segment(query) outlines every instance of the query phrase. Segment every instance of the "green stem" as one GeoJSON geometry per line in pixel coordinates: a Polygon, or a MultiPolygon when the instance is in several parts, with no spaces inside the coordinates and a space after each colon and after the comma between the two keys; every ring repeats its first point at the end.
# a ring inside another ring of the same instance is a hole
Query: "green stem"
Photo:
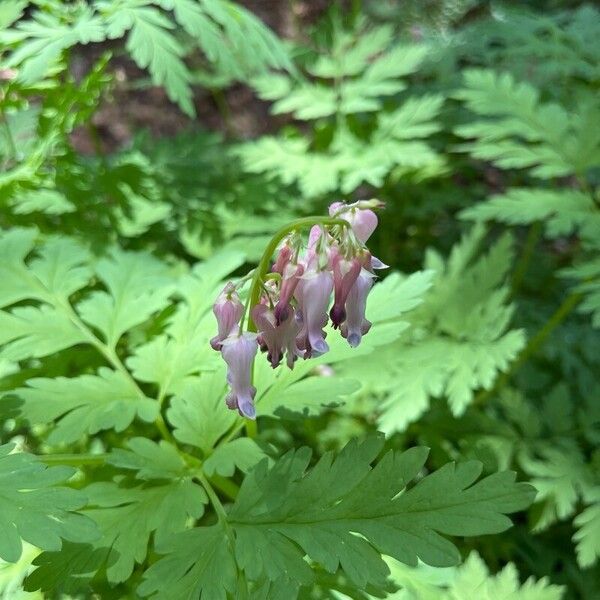
{"type": "Polygon", "coordinates": [[[87,125],[87,130],[93,146],[96,156],[100,159],[104,166],[106,166],[106,162],[102,145],[102,140],[97,128],[93,122],[89,121],[87,125]]]}
{"type": "Polygon", "coordinates": [[[213,487],[220,491],[231,500],[235,500],[239,492],[239,486],[229,479],[220,476],[216,474],[212,476],[207,478],[213,487]]]}
{"type": "Polygon", "coordinates": [[[538,221],[533,224],[529,230],[522,254],[516,266],[512,280],[512,296],[514,297],[520,288],[528,269],[536,247],[542,232],[542,223],[538,221]]]}
{"type": "Polygon", "coordinates": [[[538,333],[530,340],[528,344],[512,367],[513,372],[519,368],[536,352],[546,339],[564,320],[576,307],[582,299],[582,294],[578,293],[572,293],[567,297],[538,333]]]}
{"type": "Polygon", "coordinates": [[[232,136],[234,132],[231,115],[230,107],[222,90],[214,87],[210,92],[223,122],[225,131],[228,136],[232,136]]]}
{"type": "Polygon", "coordinates": [[[203,486],[216,513],[219,521],[220,522],[228,527],[226,512],[214,489],[201,469],[195,473],[195,476],[203,486]]]}
{"type": "MultiPolygon", "coordinates": [[[[108,459],[110,455],[108,453],[92,454],[87,453],[77,454],[59,454],[37,455],[37,458],[48,465],[67,465],[76,467],[89,466],[98,466],[104,464],[108,459]]],[[[235,500],[239,491],[239,487],[232,481],[218,475],[207,477],[203,474],[209,484],[218,489],[231,500],[235,500]]],[[[194,468],[194,477],[203,469],[201,460],[178,449],[180,454],[189,467],[194,468]]]]}
{"type": "Polygon", "coordinates": [[[66,465],[78,467],[85,465],[95,466],[104,464],[109,454],[51,454],[49,455],[38,455],[39,460],[49,465],[66,465]]]}
{"type": "Polygon", "coordinates": [[[0,116],[4,126],[6,132],[6,136],[12,157],[13,160],[16,160],[18,156],[18,152],[10,126],[4,112],[0,112],[0,116]]]}
{"type": "MultiPolygon", "coordinates": [[[[250,287],[248,301],[246,307],[248,322],[248,331],[257,332],[256,326],[252,320],[251,313],[252,307],[259,303],[262,282],[264,278],[269,271],[271,259],[281,241],[288,235],[296,230],[320,224],[333,226],[338,225],[345,227],[350,227],[350,225],[346,220],[319,216],[311,216],[295,220],[278,230],[271,239],[265,250],[255,271],[250,287]]],[[[246,316],[245,312],[240,329],[242,332],[244,320],[246,316]]]]}
{"type": "Polygon", "coordinates": [[[256,421],[251,419],[246,419],[245,422],[246,433],[247,437],[252,438],[256,438],[258,433],[256,421]]]}
{"type": "Polygon", "coordinates": [[[550,335],[576,307],[582,299],[582,295],[578,293],[573,293],[568,296],[540,330],[530,340],[517,359],[506,372],[497,378],[495,384],[490,389],[480,391],[474,398],[473,403],[478,404],[483,402],[488,399],[491,395],[502,389],[512,375],[516,373],[542,345],[550,335]]]}

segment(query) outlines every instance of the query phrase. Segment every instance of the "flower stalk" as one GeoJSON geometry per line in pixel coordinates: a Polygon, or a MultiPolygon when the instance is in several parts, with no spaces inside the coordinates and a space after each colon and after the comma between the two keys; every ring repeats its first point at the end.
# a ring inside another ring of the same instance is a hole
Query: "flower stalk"
{"type": "Polygon", "coordinates": [[[252,421],[256,416],[254,401],[256,389],[253,385],[253,371],[255,356],[259,348],[265,353],[272,367],[277,369],[283,358],[291,370],[298,358],[309,359],[329,352],[325,327],[329,318],[352,348],[358,346],[372,324],[365,317],[367,297],[375,277],[373,269],[386,267],[372,255],[365,245],[379,221],[373,209],[383,208],[383,204],[375,199],[347,204],[338,201],[329,207],[329,216],[313,216],[294,220],[276,232],[267,245],[256,268],[237,283],[228,282],[213,306],[219,333],[210,341],[213,349],[219,351],[227,365],[227,380],[230,390],[226,397],[226,405],[252,421]],[[250,285],[245,305],[239,300],[238,291],[249,279],[250,285]],[[300,232],[310,227],[310,232],[304,244],[300,232]],[[333,293],[334,306],[329,310],[333,293]]]}

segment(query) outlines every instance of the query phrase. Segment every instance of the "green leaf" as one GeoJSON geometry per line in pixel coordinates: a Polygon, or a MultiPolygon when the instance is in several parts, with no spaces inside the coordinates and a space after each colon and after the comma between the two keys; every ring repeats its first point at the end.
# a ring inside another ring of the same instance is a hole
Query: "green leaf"
{"type": "Polygon", "coordinates": [[[520,585],[517,569],[513,563],[509,563],[495,575],[490,574],[489,569],[477,552],[473,551],[462,565],[456,568],[433,568],[422,564],[415,568],[403,564],[393,560],[388,560],[393,581],[402,588],[397,594],[398,600],[443,600],[470,599],[493,600],[497,599],[526,600],[559,600],[563,597],[564,587],[549,584],[546,576],[536,581],[532,576],[520,585]]]}
{"type": "Polygon", "coordinates": [[[196,528],[165,540],[157,549],[166,556],[151,566],[144,574],[144,580],[138,588],[138,593],[145,597],[151,595],[153,599],[188,598],[202,598],[218,600],[227,600],[227,594],[234,594],[237,583],[237,574],[236,565],[229,544],[229,540],[224,527],[218,524],[211,527],[196,528]]]}
{"type": "Polygon", "coordinates": [[[110,483],[95,483],[84,490],[88,497],[90,506],[96,505],[96,508],[86,510],[86,514],[98,523],[102,536],[95,546],[111,548],[108,560],[112,562],[110,554],[117,554],[118,558],[107,570],[107,576],[110,582],[126,581],[130,576],[135,564],[143,561],[146,556],[150,533],[155,532],[158,540],[167,537],[173,532],[184,530],[188,517],[200,518],[204,511],[204,505],[209,502],[203,489],[192,482],[190,478],[181,478],[164,485],[126,488],[110,483]]]}
{"type": "Polygon", "coordinates": [[[472,401],[477,388],[491,389],[499,371],[506,371],[525,344],[524,334],[519,331],[512,331],[496,339],[484,342],[454,341],[436,337],[416,343],[413,347],[405,347],[401,350],[395,349],[385,353],[384,357],[397,352],[396,366],[394,370],[396,382],[382,405],[382,413],[378,421],[379,427],[386,432],[402,431],[412,422],[416,421],[429,407],[431,397],[438,398],[446,396],[452,412],[457,416],[461,416],[472,401]]]}
{"type": "Polygon", "coordinates": [[[185,471],[186,465],[175,447],[164,440],[156,443],[146,438],[137,437],[129,440],[126,445],[130,450],[114,449],[108,459],[109,463],[123,469],[135,470],[137,478],[145,480],[158,479],[175,479],[185,471]]]}
{"type": "Polygon", "coordinates": [[[24,0],[5,0],[0,7],[0,30],[7,28],[21,17],[24,9],[28,3],[24,0]]]}
{"type": "Polygon", "coordinates": [[[459,136],[476,140],[462,145],[462,149],[471,152],[474,157],[490,161],[502,168],[531,168],[532,175],[545,179],[580,173],[600,163],[600,141],[596,135],[589,139],[589,125],[582,127],[591,116],[591,110],[595,110],[596,122],[600,114],[596,105],[593,109],[584,97],[573,114],[586,116],[583,118],[573,117],[557,104],[540,102],[540,92],[527,82],[517,82],[510,73],[498,74],[490,70],[473,69],[466,72],[464,78],[465,87],[457,92],[454,96],[464,101],[471,111],[484,118],[459,127],[455,130],[459,136]]]}
{"type": "MultiPolygon", "coordinates": [[[[405,318],[411,324],[406,335],[388,338],[377,351],[379,360],[386,365],[385,373],[372,369],[371,363],[359,358],[342,363],[338,368],[340,375],[353,375],[361,380],[366,397],[373,403],[373,394],[377,394],[376,407],[379,428],[389,434],[406,429],[408,424],[418,419],[429,407],[431,398],[446,397],[454,414],[458,416],[464,413],[478,388],[491,389],[500,371],[506,371],[525,344],[524,331],[507,329],[514,309],[507,301],[509,290],[505,280],[513,258],[512,240],[507,236],[500,238],[487,254],[478,255],[485,230],[476,226],[452,251],[447,261],[433,251],[426,253],[425,272],[403,279],[390,280],[390,288],[386,288],[387,280],[374,288],[372,295],[377,304],[369,304],[370,315],[386,314],[406,293],[411,299],[411,287],[418,307],[405,318]],[[377,297],[378,287],[382,295],[377,297]]],[[[377,334],[375,326],[364,341],[377,334]]]]}
{"type": "Polygon", "coordinates": [[[102,333],[107,344],[114,347],[124,333],[147,320],[151,315],[167,306],[169,297],[172,292],[171,280],[167,266],[150,255],[145,253],[126,252],[115,250],[110,258],[101,259],[96,265],[96,273],[108,291],[94,291],[84,300],[78,304],[77,309],[84,320],[102,333]]]}
{"type": "Polygon", "coordinates": [[[121,372],[102,367],[98,371],[98,375],[82,375],[73,378],[59,377],[53,379],[47,378],[35,378],[27,381],[27,387],[17,389],[13,392],[24,401],[19,411],[31,424],[56,422],[48,438],[49,443],[73,443],[86,434],[94,434],[102,430],[111,429],[122,431],[137,417],[146,422],[152,422],[158,415],[158,403],[142,395],[121,372]]]}
{"type": "MultiPolygon", "coordinates": [[[[321,565],[327,572],[336,573],[340,568],[358,588],[370,582],[385,583],[389,571],[380,554],[387,554],[415,566],[418,558],[430,564],[442,566],[458,564],[460,556],[456,547],[442,535],[480,535],[500,532],[511,525],[505,514],[525,508],[533,498],[533,489],[525,484],[515,484],[513,472],[498,473],[476,482],[481,470],[479,462],[466,463],[457,467],[451,464],[425,477],[412,487],[407,487],[423,467],[427,454],[425,448],[414,448],[405,452],[388,452],[372,467],[383,446],[383,436],[373,436],[362,442],[352,441],[335,457],[328,452],[307,472],[311,454],[308,448],[290,452],[270,466],[265,459],[246,476],[227,520],[235,535],[229,543],[235,543],[235,561],[250,582],[266,578],[275,582],[284,576],[308,586],[313,580],[313,572],[303,555],[321,565]]],[[[158,591],[157,597],[166,597],[165,593],[192,594],[195,598],[212,592],[213,580],[208,577],[208,565],[218,547],[221,561],[227,565],[224,588],[230,591],[234,583],[235,562],[224,532],[218,525],[211,529],[199,528],[173,536],[158,550],[166,555],[148,570],[140,590],[143,595],[158,591]]]]}
{"type": "Polygon", "coordinates": [[[0,447],[0,558],[13,563],[19,559],[22,549],[21,538],[26,541],[45,550],[59,550],[61,546],[61,539],[84,542],[93,540],[98,534],[93,521],[75,511],[85,504],[85,496],[79,491],[58,485],[67,481],[75,471],[68,467],[48,467],[30,455],[23,453],[11,453],[15,445],[9,444],[0,447]]]}
{"type": "MultiPolygon", "coordinates": [[[[305,417],[320,414],[326,406],[332,407],[344,402],[344,398],[357,391],[360,387],[360,382],[352,379],[345,379],[337,377],[328,377],[312,376],[297,381],[298,374],[285,372],[278,376],[276,382],[265,392],[257,398],[257,403],[260,408],[259,414],[264,415],[285,417],[288,413],[296,413],[305,417]]],[[[262,379],[258,375],[257,380],[260,390],[265,388],[261,385],[262,379]]]]}
{"type": "Polygon", "coordinates": [[[180,442],[198,447],[205,453],[209,453],[223,434],[227,432],[236,420],[236,414],[225,407],[226,383],[223,370],[212,374],[206,374],[199,378],[195,378],[186,383],[181,390],[172,400],[167,413],[167,418],[174,428],[174,436],[180,442]]]}
{"type": "Polygon", "coordinates": [[[203,464],[203,469],[207,476],[213,476],[215,473],[224,477],[233,477],[236,468],[245,473],[247,472],[262,460],[266,456],[264,452],[256,443],[253,439],[246,437],[242,437],[218,446],[203,464]]]}
{"type": "MultiPolygon", "coordinates": [[[[344,128],[338,128],[327,151],[313,152],[307,140],[300,138],[278,138],[265,136],[256,141],[246,143],[238,147],[236,152],[241,158],[246,170],[255,173],[266,173],[279,178],[285,184],[297,183],[305,197],[310,198],[339,189],[348,194],[365,182],[379,188],[393,169],[398,175],[412,173],[424,178],[444,172],[444,159],[425,142],[415,140],[428,136],[439,128],[433,120],[441,105],[441,98],[437,96],[427,96],[422,99],[410,99],[394,113],[383,113],[369,140],[360,139],[344,128]]],[[[289,99],[298,100],[304,111],[323,111],[321,117],[334,111],[325,102],[311,97],[304,100],[293,94],[289,99]]],[[[280,106],[288,106],[282,101],[275,105],[275,111],[280,106]]]]}
{"type": "Polygon", "coordinates": [[[173,22],[158,10],[152,7],[140,5],[134,1],[129,0],[119,5],[113,10],[109,6],[107,17],[107,36],[112,39],[120,37],[129,30],[126,47],[133,59],[140,68],[148,68],[154,85],[164,85],[169,98],[178,104],[184,113],[192,117],[195,115],[190,84],[190,73],[182,59],[184,52],[182,47],[169,30],[174,28],[173,22]]]}
{"type": "Polygon", "coordinates": [[[600,238],[600,214],[591,196],[573,189],[551,190],[532,188],[513,188],[501,195],[492,196],[489,200],[464,210],[461,214],[462,218],[477,220],[496,220],[511,225],[522,225],[544,220],[547,234],[551,238],[570,235],[578,231],[583,238],[593,241],[600,238]]]}
{"type": "Polygon", "coordinates": [[[578,528],[573,538],[576,543],[577,560],[581,568],[588,568],[594,564],[600,556],[600,488],[595,488],[587,494],[587,498],[594,502],[586,508],[574,519],[574,525],[578,528]]]}
{"type": "Polygon", "coordinates": [[[11,312],[0,310],[0,357],[15,361],[46,356],[77,344],[84,343],[89,341],[85,334],[77,328],[67,316],[46,305],[39,308],[30,306],[14,308],[11,312]]]}
{"type": "Polygon", "coordinates": [[[0,280],[4,283],[0,288],[0,308],[30,298],[35,285],[28,273],[24,261],[32,250],[37,236],[37,231],[33,229],[14,228],[7,231],[0,232],[0,255],[2,259],[0,263],[0,280]]]}
{"type": "Polygon", "coordinates": [[[0,254],[4,257],[0,269],[3,285],[0,294],[0,306],[6,306],[27,299],[41,300],[53,304],[65,302],[69,296],[86,285],[92,273],[86,263],[89,259],[89,252],[79,243],[72,239],[59,237],[50,238],[28,265],[23,262],[33,249],[37,234],[36,230],[15,228],[0,234],[0,254]]]}
{"type": "Polygon", "coordinates": [[[592,325],[597,328],[600,328],[600,258],[593,258],[566,269],[564,269],[559,273],[564,277],[572,279],[576,279],[580,281],[575,287],[575,291],[583,295],[583,300],[577,309],[581,312],[591,314],[592,318],[592,325]]]}
{"type": "Polygon", "coordinates": [[[35,212],[39,212],[50,215],[57,215],[74,212],[76,210],[74,205],[62,194],[56,190],[41,188],[40,189],[28,191],[18,194],[12,203],[15,214],[30,214],[35,212]]]}
{"type": "Polygon", "coordinates": [[[88,265],[90,258],[90,252],[76,240],[64,237],[56,237],[48,240],[40,251],[38,257],[33,259],[29,264],[30,271],[43,285],[47,292],[40,298],[52,303],[64,302],[75,292],[86,286],[91,276],[91,270],[88,265]]]}
{"type": "Polygon", "coordinates": [[[62,51],[79,43],[99,42],[105,39],[105,33],[101,21],[88,6],[80,5],[77,10],[62,14],[58,9],[53,12],[36,11],[30,21],[18,21],[14,29],[0,33],[0,42],[15,44],[16,48],[5,63],[7,67],[18,67],[18,79],[26,84],[31,84],[39,81],[45,77],[49,70],[59,58],[62,51]]]}
{"type": "Polygon", "coordinates": [[[536,458],[524,453],[520,458],[521,467],[528,475],[537,491],[536,503],[541,503],[541,510],[535,525],[535,531],[541,531],[558,520],[564,520],[574,514],[579,496],[591,489],[591,475],[582,455],[578,449],[571,444],[564,447],[543,446],[539,451],[540,458],[536,458]]]}
{"type": "Polygon", "coordinates": [[[49,556],[46,560],[42,560],[38,575],[44,589],[48,588],[42,576],[52,577],[48,570],[57,567],[52,563],[57,562],[64,574],[63,580],[76,578],[71,584],[75,589],[100,568],[106,566],[106,576],[111,584],[129,580],[136,563],[142,563],[147,555],[150,538],[154,532],[157,541],[169,537],[174,532],[184,530],[188,518],[201,518],[208,500],[202,488],[192,482],[190,477],[180,477],[162,485],[151,485],[128,487],[109,482],[94,483],[85,489],[89,507],[83,512],[96,522],[102,536],[90,546],[79,548],[78,559],[74,565],[67,562],[68,556],[49,556]],[[79,578],[79,585],[74,585],[79,578]]]}
{"type": "MultiPolygon", "coordinates": [[[[27,592],[34,592],[38,590],[54,594],[59,593],[72,595],[76,597],[78,593],[89,589],[89,582],[102,566],[111,566],[116,559],[116,554],[107,562],[107,548],[95,548],[89,544],[65,542],[59,552],[43,552],[34,559],[32,563],[37,568],[26,577],[23,587],[27,592]]],[[[23,600],[30,600],[29,595],[23,600]]],[[[40,593],[40,599],[44,596],[40,593]]]]}
{"type": "Polygon", "coordinates": [[[143,196],[134,192],[128,185],[122,184],[120,188],[127,203],[127,211],[116,215],[119,230],[122,235],[126,237],[137,237],[148,231],[153,224],[166,220],[172,211],[172,206],[166,202],[162,202],[149,200],[143,196]]]}

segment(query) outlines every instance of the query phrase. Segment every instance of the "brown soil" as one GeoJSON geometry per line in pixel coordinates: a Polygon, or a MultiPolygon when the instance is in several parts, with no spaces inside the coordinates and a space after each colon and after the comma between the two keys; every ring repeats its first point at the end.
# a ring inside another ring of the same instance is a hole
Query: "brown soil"
{"type": "MultiPolygon", "coordinates": [[[[117,56],[111,61],[117,81],[110,97],[106,98],[93,118],[93,124],[98,133],[103,152],[110,152],[127,145],[134,132],[141,129],[148,129],[156,136],[171,136],[191,126],[218,131],[235,138],[252,138],[275,130],[283,121],[270,116],[267,104],[259,100],[247,86],[236,84],[226,90],[214,92],[198,87],[195,96],[197,118],[193,121],[187,117],[168,99],[163,88],[140,86],[140,82],[147,80],[147,74],[140,70],[126,57],[117,56]]],[[[260,18],[283,39],[301,39],[309,28],[322,16],[333,3],[327,0],[244,0],[240,2],[260,18]]],[[[83,75],[106,47],[101,45],[91,45],[80,48],[73,61],[73,70],[76,75],[83,75]]],[[[94,145],[87,129],[78,129],[73,134],[72,139],[76,150],[82,153],[94,153],[94,145]]]]}

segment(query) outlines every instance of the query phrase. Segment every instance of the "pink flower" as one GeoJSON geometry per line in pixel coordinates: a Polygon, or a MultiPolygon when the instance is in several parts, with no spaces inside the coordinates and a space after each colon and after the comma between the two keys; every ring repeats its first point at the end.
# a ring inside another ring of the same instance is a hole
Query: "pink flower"
{"type": "Polygon", "coordinates": [[[258,349],[256,334],[246,333],[242,335],[234,334],[223,340],[221,350],[222,356],[227,365],[227,381],[231,389],[226,398],[226,404],[231,409],[237,409],[240,415],[253,419],[256,415],[254,404],[256,389],[251,383],[253,362],[258,349]]]}
{"type": "Polygon", "coordinates": [[[295,264],[289,263],[286,267],[282,275],[282,279],[279,299],[275,307],[274,312],[275,318],[278,325],[283,321],[285,321],[291,309],[290,305],[290,301],[294,294],[296,288],[304,271],[304,266],[301,264],[295,264]]]}
{"type": "Polygon", "coordinates": [[[304,358],[320,356],[329,350],[323,329],[327,322],[327,312],[333,287],[333,278],[331,272],[310,270],[303,275],[301,282],[296,289],[296,295],[301,312],[302,329],[297,339],[298,347],[305,351],[304,358]]]}
{"type": "Polygon", "coordinates": [[[296,345],[296,337],[299,328],[294,315],[294,310],[290,307],[284,319],[278,323],[274,314],[265,304],[260,304],[253,307],[252,312],[252,316],[253,320],[260,332],[259,339],[264,345],[267,352],[267,357],[273,368],[276,368],[280,363],[285,352],[287,355],[287,364],[289,368],[293,368],[295,359],[300,355],[296,345]]]}
{"type": "MultiPolygon", "coordinates": [[[[368,240],[378,225],[378,218],[374,211],[367,208],[360,208],[360,202],[356,203],[359,206],[348,206],[341,202],[337,202],[330,205],[329,210],[330,217],[336,216],[349,222],[357,238],[363,243],[368,240]]],[[[380,202],[378,205],[383,206],[380,202]]]]}
{"type": "Polygon", "coordinates": [[[244,307],[240,300],[235,287],[231,282],[228,282],[214,304],[213,309],[217,322],[218,328],[218,334],[211,339],[210,343],[213,349],[220,350],[223,341],[231,334],[237,331],[237,327],[244,311],[244,307]]]}
{"type": "Polygon", "coordinates": [[[287,243],[286,243],[280,247],[276,260],[272,267],[272,272],[279,273],[283,275],[284,270],[286,266],[290,261],[293,254],[293,250],[291,246],[287,243]]]}
{"type": "Polygon", "coordinates": [[[349,260],[345,258],[337,251],[333,257],[332,262],[334,282],[334,303],[329,314],[331,318],[334,328],[338,328],[345,319],[346,315],[345,305],[349,293],[358,278],[361,271],[361,265],[360,260],[356,257],[349,260]]]}
{"type": "Polygon", "coordinates": [[[365,318],[366,302],[368,294],[373,284],[374,275],[363,269],[349,292],[346,302],[346,320],[341,326],[341,335],[346,338],[350,346],[357,347],[360,343],[362,338],[369,330],[372,324],[365,318]]]}

